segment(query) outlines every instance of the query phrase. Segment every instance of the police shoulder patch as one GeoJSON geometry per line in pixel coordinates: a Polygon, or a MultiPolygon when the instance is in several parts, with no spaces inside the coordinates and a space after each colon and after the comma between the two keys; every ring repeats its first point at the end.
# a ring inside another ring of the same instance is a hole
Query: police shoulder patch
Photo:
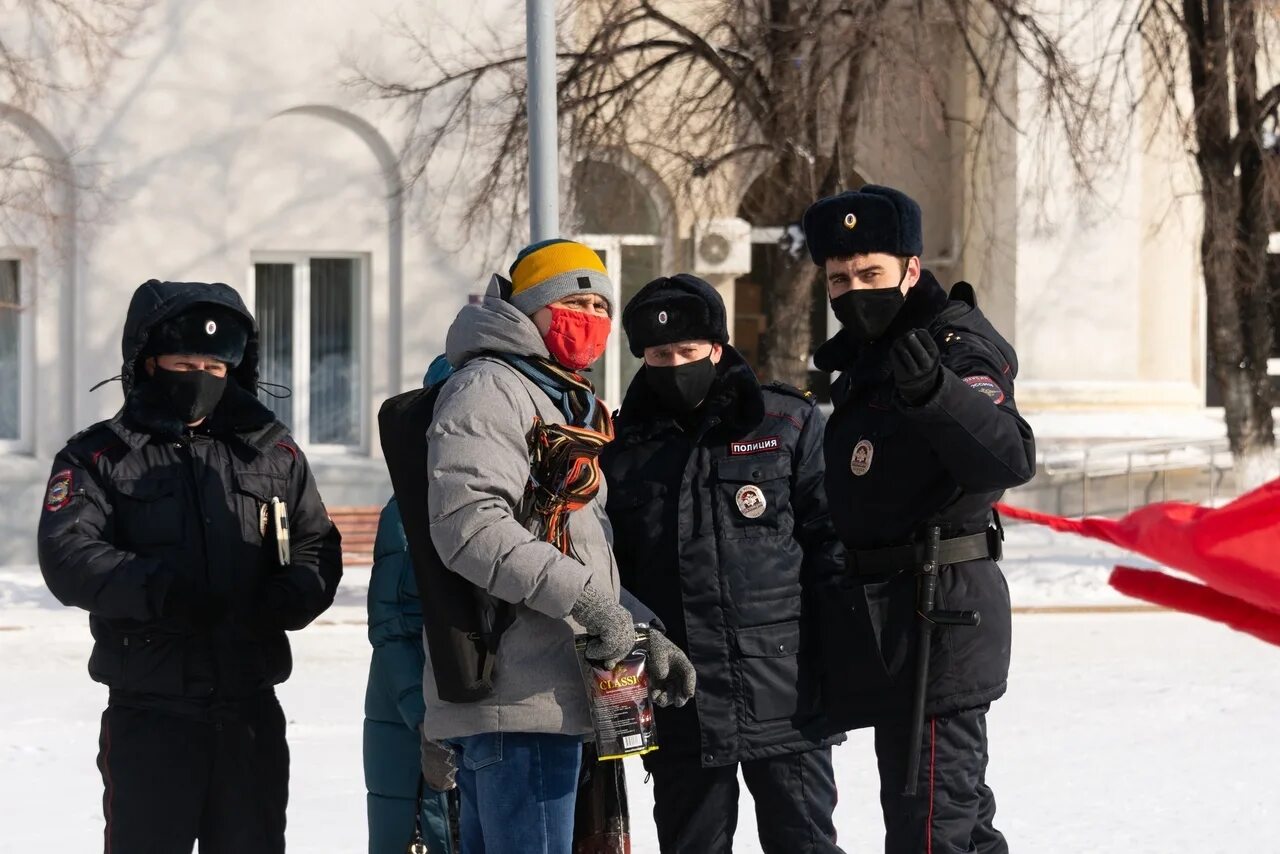
{"type": "Polygon", "coordinates": [[[55,512],[65,507],[71,500],[74,476],[72,469],[65,469],[57,472],[50,478],[45,499],[45,509],[51,512],[55,512]]]}
{"type": "Polygon", "coordinates": [[[1005,399],[1005,394],[999,385],[988,375],[975,375],[962,378],[963,382],[975,390],[987,396],[997,405],[1003,403],[1005,399]]]}

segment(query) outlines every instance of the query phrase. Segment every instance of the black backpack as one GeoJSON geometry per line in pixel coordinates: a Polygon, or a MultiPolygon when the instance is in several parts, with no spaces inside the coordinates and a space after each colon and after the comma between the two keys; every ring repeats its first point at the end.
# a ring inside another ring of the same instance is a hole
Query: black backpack
{"type": "Polygon", "coordinates": [[[510,621],[510,606],[449,569],[441,561],[430,535],[428,496],[430,480],[427,437],[443,381],[428,388],[416,389],[391,397],[382,404],[378,417],[381,445],[400,512],[421,601],[425,634],[437,691],[442,700],[458,703],[473,702],[489,696],[493,690],[493,671],[499,637],[510,621]]]}

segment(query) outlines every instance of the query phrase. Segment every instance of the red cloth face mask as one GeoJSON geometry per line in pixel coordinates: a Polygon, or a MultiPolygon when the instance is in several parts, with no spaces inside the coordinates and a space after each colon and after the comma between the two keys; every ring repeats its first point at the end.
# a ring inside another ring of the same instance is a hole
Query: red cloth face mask
{"type": "Polygon", "coordinates": [[[608,337],[611,331],[611,321],[609,317],[579,311],[550,307],[552,318],[550,329],[543,340],[554,359],[562,365],[574,371],[582,370],[594,362],[604,353],[608,337]]]}

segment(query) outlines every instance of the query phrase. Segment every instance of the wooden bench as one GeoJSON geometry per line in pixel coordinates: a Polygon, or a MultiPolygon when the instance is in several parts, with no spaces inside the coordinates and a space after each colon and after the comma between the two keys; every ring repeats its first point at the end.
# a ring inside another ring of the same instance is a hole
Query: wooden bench
{"type": "Polygon", "coordinates": [[[378,506],[329,507],[329,514],[342,536],[344,567],[369,567],[373,564],[374,548],[379,516],[382,508],[378,506]]]}

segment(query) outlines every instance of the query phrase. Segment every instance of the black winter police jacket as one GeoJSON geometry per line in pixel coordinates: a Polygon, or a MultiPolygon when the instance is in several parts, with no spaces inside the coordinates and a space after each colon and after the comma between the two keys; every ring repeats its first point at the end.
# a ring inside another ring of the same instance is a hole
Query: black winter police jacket
{"type": "MultiPolygon", "coordinates": [[[[1006,489],[1027,482],[1035,472],[1034,435],[1013,404],[1016,353],[972,303],[972,292],[966,284],[960,291],[967,299],[951,299],[926,270],[887,333],[871,345],[857,346],[843,331],[821,347],[814,359],[820,369],[843,372],[833,387],[834,410],[826,432],[826,487],[836,530],[849,551],[882,548],[920,542],[927,525],[940,524],[944,538],[983,532],[993,523],[992,507],[1006,489]],[[939,348],[943,368],[939,387],[922,405],[910,406],[897,396],[888,351],[899,336],[918,328],[928,330],[939,348]]],[[[885,714],[907,714],[917,639],[915,561],[909,561],[887,577],[847,576],[840,590],[823,596],[826,643],[846,648],[849,658],[825,676],[830,716],[851,726],[870,723],[885,714]]],[[[989,703],[1005,693],[1010,653],[1010,611],[1007,583],[993,558],[941,568],[936,608],[980,610],[980,627],[934,629],[927,711],[935,716],[989,703]]]]}
{"type": "Polygon", "coordinates": [[[809,398],[791,387],[761,386],[739,353],[727,346],[708,400],[692,418],[678,419],[666,413],[647,386],[643,367],[631,384],[616,422],[616,437],[601,457],[609,487],[608,506],[622,583],[661,617],[670,638],[688,654],[699,675],[695,700],[681,709],[659,709],[657,722],[662,749],[646,758],[651,762],[690,761],[712,766],[809,749],[829,742],[810,734],[818,715],[817,664],[809,595],[818,578],[838,573],[843,564],[840,545],[832,529],[823,488],[822,440],[824,417],[809,398]]]}
{"type": "Polygon", "coordinates": [[[123,340],[126,401],[121,413],[80,433],[57,455],[39,526],[39,560],[47,585],[61,603],[87,609],[95,643],[89,666],[91,677],[111,687],[111,701],[193,715],[251,696],[287,679],[292,666],[286,631],[302,628],[331,605],[342,573],[340,538],[322,503],[306,459],[274,416],[257,399],[257,328],[237,294],[225,285],[156,283],[132,304],[123,340]],[[244,362],[233,371],[220,404],[204,425],[190,430],[166,413],[139,374],[148,330],[163,319],[201,302],[222,304],[245,315],[253,329],[244,362]],[[286,503],[291,534],[291,563],[279,566],[268,505],[276,496],[286,503]]]}

